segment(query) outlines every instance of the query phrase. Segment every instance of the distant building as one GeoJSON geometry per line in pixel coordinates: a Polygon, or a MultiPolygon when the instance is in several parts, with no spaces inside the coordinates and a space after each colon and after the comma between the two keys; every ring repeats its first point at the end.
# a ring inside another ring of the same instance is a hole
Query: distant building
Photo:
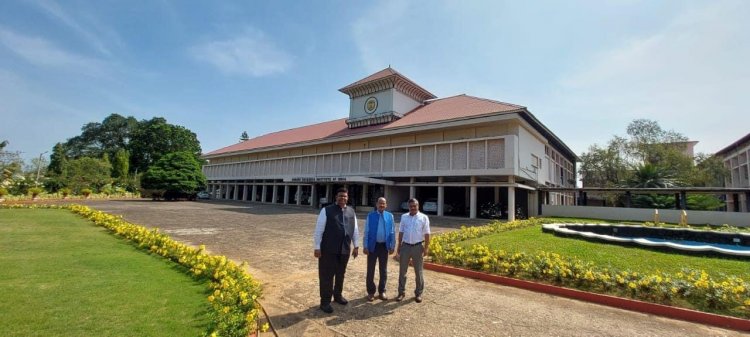
{"type": "MultiPolygon", "coordinates": [[[[726,187],[739,188],[746,188],[750,187],[750,164],[747,159],[750,157],[750,134],[748,134],[716,153],[715,155],[723,158],[725,167],[730,171],[730,176],[725,180],[726,187]]],[[[731,212],[750,212],[750,196],[746,193],[735,193],[726,195],[727,210],[731,212]]]]}
{"type": "Polygon", "coordinates": [[[349,96],[349,117],[263,135],[207,153],[203,157],[210,162],[202,168],[208,179],[209,191],[217,198],[259,202],[319,206],[333,201],[336,187],[345,186],[350,190],[349,202],[356,207],[373,207],[378,197],[386,196],[391,210],[398,210],[402,202],[412,197],[437,203],[437,215],[450,214],[475,218],[484,203],[499,203],[511,218],[518,207],[527,215],[536,215],[540,199],[549,204],[574,205],[573,193],[566,192],[538,193],[539,186],[575,187],[575,165],[578,157],[556,136],[523,106],[464,95],[439,98],[396,71],[389,67],[338,90],[349,96]]]}

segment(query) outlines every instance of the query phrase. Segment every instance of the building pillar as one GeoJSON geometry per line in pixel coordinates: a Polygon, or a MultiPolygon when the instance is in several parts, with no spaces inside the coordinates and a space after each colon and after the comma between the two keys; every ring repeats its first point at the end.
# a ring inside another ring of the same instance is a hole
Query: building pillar
{"type": "Polygon", "coordinates": [[[233,195],[232,199],[234,200],[238,200],[239,198],[239,189],[237,184],[234,184],[233,187],[233,195]]]}
{"type": "Polygon", "coordinates": [[[497,204],[500,202],[500,187],[496,186],[495,188],[494,186],[494,203],[497,204]]]}
{"type": "Polygon", "coordinates": [[[438,202],[437,209],[437,216],[444,216],[445,209],[444,208],[445,201],[444,194],[444,186],[441,185],[445,182],[443,177],[438,177],[438,191],[437,204],[438,202]]]}
{"type": "Polygon", "coordinates": [[[261,195],[260,202],[265,203],[266,201],[267,189],[268,185],[264,185],[266,184],[262,185],[262,190],[261,195]]]}
{"type": "Polygon", "coordinates": [[[223,195],[222,199],[229,199],[230,197],[230,186],[229,184],[225,184],[224,186],[223,195]]]}
{"type": "Polygon", "coordinates": [[[310,195],[310,206],[314,208],[318,208],[317,186],[314,182],[310,187],[311,190],[310,195]]]}
{"type": "Polygon", "coordinates": [[[301,205],[302,201],[302,195],[303,195],[302,191],[303,185],[297,185],[296,194],[296,205],[301,205]]]}
{"type": "Polygon", "coordinates": [[[248,201],[248,186],[249,185],[245,184],[243,186],[243,196],[242,200],[244,201],[248,201]]]}
{"type": "Polygon", "coordinates": [[[515,187],[509,185],[508,190],[508,209],[507,207],[508,215],[508,221],[514,221],[515,219],[515,187]]]}
{"type": "Polygon", "coordinates": [[[361,205],[365,206],[369,206],[368,203],[368,198],[367,198],[369,186],[367,183],[365,183],[361,186],[363,186],[362,191],[361,205]]]}
{"type": "Polygon", "coordinates": [[[290,187],[289,185],[284,185],[284,198],[282,203],[284,204],[288,204],[289,203],[289,199],[290,187]]]}
{"type": "Polygon", "coordinates": [[[250,200],[250,201],[254,202],[257,201],[257,185],[253,184],[252,187],[252,194],[250,200]]]}
{"type": "Polygon", "coordinates": [[[273,204],[277,203],[278,193],[277,195],[278,186],[276,185],[272,185],[272,198],[271,203],[273,204]]]}
{"type": "Polygon", "coordinates": [[[470,204],[470,213],[469,218],[474,220],[477,216],[477,194],[476,177],[472,176],[470,179],[471,184],[470,189],[470,198],[469,196],[470,204]]]}
{"type": "Polygon", "coordinates": [[[326,192],[325,196],[326,200],[327,203],[331,203],[333,202],[332,193],[333,193],[331,184],[326,184],[326,192]]]}
{"type": "MultiPolygon", "coordinates": [[[[416,186],[412,185],[410,186],[409,199],[415,198],[416,196],[416,186]]],[[[414,184],[416,181],[417,180],[413,177],[411,177],[410,180],[410,184],[414,184]]],[[[422,202],[421,199],[420,202],[422,202]]]]}

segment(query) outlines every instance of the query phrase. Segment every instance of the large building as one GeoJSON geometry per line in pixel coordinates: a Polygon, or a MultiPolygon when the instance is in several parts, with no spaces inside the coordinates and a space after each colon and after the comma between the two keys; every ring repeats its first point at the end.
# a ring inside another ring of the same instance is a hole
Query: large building
{"type": "MultiPolygon", "coordinates": [[[[723,159],[725,167],[731,172],[725,182],[726,187],[737,188],[750,188],[750,161],[747,159],[750,158],[750,133],[714,154],[723,159]]],[[[727,211],[732,212],[750,212],[750,193],[746,192],[744,193],[734,193],[726,195],[727,211]]]]}
{"type": "Polygon", "coordinates": [[[535,216],[541,202],[553,204],[574,204],[573,193],[538,192],[540,186],[575,187],[575,164],[578,157],[525,107],[466,95],[439,98],[390,67],[340,89],[350,100],[348,117],[312,125],[267,134],[213,151],[202,156],[209,161],[203,168],[210,191],[215,198],[270,203],[293,204],[320,207],[322,203],[332,202],[335,189],[343,185],[350,190],[350,202],[354,207],[368,208],[373,206],[378,197],[387,197],[390,210],[398,210],[402,202],[416,196],[424,205],[429,199],[437,214],[476,217],[484,204],[500,205],[504,216],[512,219],[517,211],[535,216]]]}

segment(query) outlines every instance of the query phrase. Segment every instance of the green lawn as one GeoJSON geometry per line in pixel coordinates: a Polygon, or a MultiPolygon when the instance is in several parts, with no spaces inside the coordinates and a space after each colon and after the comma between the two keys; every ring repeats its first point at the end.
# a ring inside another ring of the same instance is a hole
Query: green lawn
{"type": "Polygon", "coordinates": [[[0,325],[3,336],[200,336],[208,325],[207,317],[206,284],[192,280],[181,267],[158,256],[152,256],[66,210],[42,209],[0,209],[0,313],[0,325]]]}
{"type": "Polygon", "coordinates": [[[476,244],[486,244],[492,249],[499,249],[511,252],[519,252],[534,253],[540,251],[552,252],[567,256],[576,257],[586,262],[591,262],[601,267],[607,267],[646,273],[657,271],[676,273],[685,268],[704,270],[715,276],[721,273],[738,276],[744,279],[750,279],[750,263],[746,260],[742,260],[716,257],[694,256],[658,251],[647,249],[591,242],[581,239],[563,238],[547,233],[542,233],[541,225],[498,233],[458,243],[467,249],[476,244]]]}

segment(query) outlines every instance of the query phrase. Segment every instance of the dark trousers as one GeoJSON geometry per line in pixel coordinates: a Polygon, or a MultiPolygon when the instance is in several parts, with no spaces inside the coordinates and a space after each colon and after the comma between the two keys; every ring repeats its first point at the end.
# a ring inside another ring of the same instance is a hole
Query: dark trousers
{"type": "Polygon", "coordinates": [[[377,263],[379,267],[379,283],[377,289],[379,293],[385,293],[386,290],[387,274],[388,251],[385,243],[376,243],[374,250],[369,252],[367,259],[366,287],[369,295],[373,295],[376,290],[374,279],[375,264],[377,263]]]}
{"type": "Polygon", "coordinates": [[[349,258],[349,254],[332,254],[322,253],[318,260],[319,264],[319,272],[320,294],[321,299],[320,301],[322,305],[330,303],[332,296],[339,299],[342,295],[343,285],[345,273],[349,258]]]}

